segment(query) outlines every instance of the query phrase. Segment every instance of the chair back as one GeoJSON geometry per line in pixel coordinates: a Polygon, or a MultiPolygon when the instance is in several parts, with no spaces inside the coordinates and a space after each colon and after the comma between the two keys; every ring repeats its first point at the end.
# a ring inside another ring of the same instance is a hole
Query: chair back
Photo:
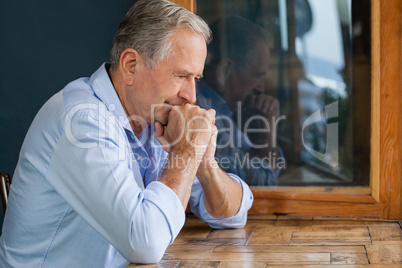
{"type": "Polygon", "coordinates": [[[0,176],[0,190],[1,198],[3,209],[3,213],[7,212],[6,211],[8,199],[9,192],[10,190],[10,186],[11,182],[9,174],[5,174],[1,173],[0,176]]]}

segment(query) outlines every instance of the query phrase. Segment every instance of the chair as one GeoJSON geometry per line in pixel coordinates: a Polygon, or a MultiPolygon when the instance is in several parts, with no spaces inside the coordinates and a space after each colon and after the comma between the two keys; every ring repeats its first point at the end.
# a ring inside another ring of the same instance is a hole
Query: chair
{"type": "Polygon", "coordinates": [[[0,192],[3,209],[3,213],[7,212],[6,211],[8,199],[9,192],[10,190],[10,186],[11,182],[10,177],[8,174],[0,174],[0,192]]]}

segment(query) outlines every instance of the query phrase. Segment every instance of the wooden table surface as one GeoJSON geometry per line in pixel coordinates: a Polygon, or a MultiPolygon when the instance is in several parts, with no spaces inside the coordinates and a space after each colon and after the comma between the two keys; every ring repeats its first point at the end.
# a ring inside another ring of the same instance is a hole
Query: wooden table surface
{"type": "Polygon", "coordinates": [[[230,267],[245,267],[260,268],[272,266],[283,267],[373,267],[398,268],[402,267],[402,234],[401,223],[372,220],[348,220],[317,218],[294,218],[277,216],[249,216],[247,224],[243,229],[215,230],[190,214],[182,230],[172,245],[167,250],[161,262],[156,264],[148,265],[131,264],[127,267],[217,267],[221,268],[230,267]]]}

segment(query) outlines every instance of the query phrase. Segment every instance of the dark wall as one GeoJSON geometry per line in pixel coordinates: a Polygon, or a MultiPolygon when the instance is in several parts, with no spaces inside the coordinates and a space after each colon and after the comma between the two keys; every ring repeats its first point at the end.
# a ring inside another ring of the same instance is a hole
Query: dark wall
{"type": "Polygon", "coordinates": [[[49,0],[23,1],[16,0],[12,1],[1,1],[0,6],[0,147],[0,172],[13,173],[24,137],[35,115],[47,99],[61,89],[69,82],[80,77],[89,76],[104,62],[109,60],[109,52],[115,31],[128,9],[135,1],[131,0],[116,1],[108,0],[83,0],[57,1],[49,0]]]}
{"type": "Polygon", "coordinates": [[[48,98],[60,90],[69,82],[83,76],[89,76],[104,62],[109,60],[109,54],[114,34],[118,27],[119,23],[135,0],[122,0],[118,1],[108,0],[77,0],[63,1],[45,0],[27,1],[14,0],[12,1],[0,1],[0,168],[0,172],[13,174],[17,162],[19,151],[26,133],[35,115],[48,98]]]}

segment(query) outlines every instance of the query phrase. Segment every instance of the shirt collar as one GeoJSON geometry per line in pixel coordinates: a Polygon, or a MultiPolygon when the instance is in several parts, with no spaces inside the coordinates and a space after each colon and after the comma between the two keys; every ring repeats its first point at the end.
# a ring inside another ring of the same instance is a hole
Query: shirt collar
{"type": "Polygon", "coordinates": [[[110,112],[114,114],[121,125],[126,129],[133,132],[126,114],[125,111],[117,94],[110,78],[108,74],[106,69],[108,63],[103,63],[98,69],[98,70],[93,73],[89,80],[89,84],[92,88],[95,94],[104,104],[108,110],[110,112]]]}
{"type": "Polygon", "coordinates": [[[131,135],[134,141],[138,143],[143,146],[148,142],[146,141],[150,141],[153,143],[146,145],[151,147],[150,151],[154,152],[156,148],[163,150],[159,143],[153,135],[154,130],[154,126],[151,125],[144,129],[139,138],[135,136],[128,119],[124,109],[114,87],[106,69],[108,63],[103,63],[93,74],[90,78],[88,83],[89,83],[98,99],[105,105],[109,112],[113,113],[116,117],[119,122],[131,135]]]}

